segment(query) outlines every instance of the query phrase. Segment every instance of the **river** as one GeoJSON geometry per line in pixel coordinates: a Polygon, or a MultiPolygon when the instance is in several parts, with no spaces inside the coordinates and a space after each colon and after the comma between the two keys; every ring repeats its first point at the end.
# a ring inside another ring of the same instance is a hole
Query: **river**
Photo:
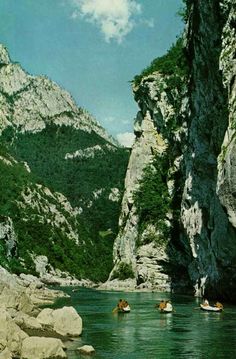
{"type": "Polygon", "coordinates": [[[167,359],[171,358],[180,359],[186,358],[191,359],[236,359],[236,306],[226,305],[223,313],[207,313],[198,309],[199,300],[192,297],[153,292],[133,292],[125,293],[121,292],[99,291],[91,289],[81,288],[74,293],[71,288],[63,288],[72,297],[57,301],[56,307],[72,305],[83,318],[83,332],[81,337],[74,342],[69,344],[68,359],[75,359],[86,358],[76,352],[75,348],[87,344],[91,345],[96,349],[95,359],[167,359]],[[175,313],[167,314],[160,314],[154,306],[162,299],[170,299],[175,309],[175,313]],[[120,298],[125,298],[131,306],[131,312],[124,314],[112,314],[112,310],[120,298]]]}

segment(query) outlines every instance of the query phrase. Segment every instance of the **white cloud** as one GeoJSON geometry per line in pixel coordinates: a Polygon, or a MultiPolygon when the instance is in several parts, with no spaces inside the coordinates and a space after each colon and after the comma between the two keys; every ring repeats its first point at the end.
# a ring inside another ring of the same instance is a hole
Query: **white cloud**
{"type": "Polygon", "coordinates": [[[127,132],[123,133],[117,134],[117,139],[119,143],[125,147],[132,147],[132,146],[134,142],[135,136],[134,134],[129,132],[127,132]]]}
{"type": "Polygon", "coordinates": [[[135,0],[71,0],[74,7],[74,11],[71,17],[74,19],[79,18],[84,18],[85,20],[94,24],[98,27],[105,37],[105,40],[108,42],[113,39],[120,43],[121,43],[124,38],[133,28],[135,24],[135,15],[141,14],[141,5],[135,0]]]}

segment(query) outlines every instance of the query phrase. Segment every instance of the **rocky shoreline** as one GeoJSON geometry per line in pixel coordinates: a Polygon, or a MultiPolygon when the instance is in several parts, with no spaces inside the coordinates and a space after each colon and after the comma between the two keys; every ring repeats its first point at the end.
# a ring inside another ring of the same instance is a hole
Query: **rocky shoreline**
{"type": "Polygon", "coordinates": [[[115,279],[109,280],[101,284],[97,287],[97,289],[106,291],[110,291],[141,292],[171,292],[171,287],[169,282],[168,281],[164,282],[164,280],[161,284],[159,283],[155,285],[149,282],[142,283],[138,286],[135,278],[130,278],[128,279],[123,280],[115,279]]]}
{"type": "Polygon", "coordinates": [[[116,279],[110,280],[102,284],[96,285],[89,280],[78,280],[71,276],[67,273],[56,270],[52,273],[40,273],[40,278],[27,274],[23,274],[18,275],[9,273],[6,269],[0,266],[0,359],[53,359],[68,358],[66,350],[70,351],[73,345],[73,350],[77,350],[81,353],[90,354],[94,353],[94,348],[86,345],[80,348],[76,348],[76,343],[72,344],[72,342],[81,335],[83,328],[82,318],[72,306],[64,306],[63,308],[55,309],[49,308],[57,299],[69,296],[61,290],[53,289],[47,285],[55,285],[59,287],[74,286],[74,291],[80,290],[77,287],[88,287],[106,291],[144,292],[157,291],[169,292],[169,288],[163,287],[161,291],[159,287],[150,286],[149,284],[137,286],[135,279],[120,280],[116,279]]]}
{"type": "MultiPolygon", "coordinates": [[[[43,281],[31,275],[22,274],[18,276],[14,274],[10,274],[6,269],[0,267],[0,359],[54,359],[67,358],[65,341],[81,336],[83,326],[81,317],[73,307],[65,307],[58,309],[45,308],[45,306],[53,304],[56,299],[68,296],[60,290],[55,290],[47,288],[43,281]]],[[[85,283],[69,278],[65,278],[60,282],[60,278],[54,278],[53,283],[71,285],[71,279],[74,285],[85,285],[85,283]]]]}

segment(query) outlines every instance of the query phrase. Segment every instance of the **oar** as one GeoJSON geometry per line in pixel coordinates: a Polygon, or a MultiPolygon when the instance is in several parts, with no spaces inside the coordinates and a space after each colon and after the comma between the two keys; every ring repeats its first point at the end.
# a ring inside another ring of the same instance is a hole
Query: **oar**
{"type": "Polygon", "coordinates": [[[120,308],[116,307],[112,310],[112,313],[117,313],[119,309],[120,308]]]}

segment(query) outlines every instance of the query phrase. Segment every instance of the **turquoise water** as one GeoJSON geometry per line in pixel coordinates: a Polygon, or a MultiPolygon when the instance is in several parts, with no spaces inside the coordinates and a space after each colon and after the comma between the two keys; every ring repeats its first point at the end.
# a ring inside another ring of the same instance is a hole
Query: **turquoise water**
{"type": "Polygon", "coordinates": [[[220,358],[229,359],[236,359],[236,306],[225,306],[225,310],[221,313],[207,313],[197,309],[199,303],[197,299],[185,296],[156,293],[139,293],[134,292],[128,293],[100,291],[82,288],[74,293],[69,287],[65,290],[70,294],[71,298],[59,300],[56,306],[73,305],[83,319],[83,335],[74,342],[69,344],[68,359],[86,358],[77,353],[74,349],[85,344],[93,345],[97,353],[92,358],[99,359],[167,359],[171,358],[180,359],[186,358],[191,359],[216,359],[220,358]],[[153,306],[162,299],[170,299],[175,309],[175,313],[167,314],[160,314],[153,306]],[[120,298],[125,298],[130,304],[132,312],[124,314],[112,314],[112,310],[120,298]]]}

